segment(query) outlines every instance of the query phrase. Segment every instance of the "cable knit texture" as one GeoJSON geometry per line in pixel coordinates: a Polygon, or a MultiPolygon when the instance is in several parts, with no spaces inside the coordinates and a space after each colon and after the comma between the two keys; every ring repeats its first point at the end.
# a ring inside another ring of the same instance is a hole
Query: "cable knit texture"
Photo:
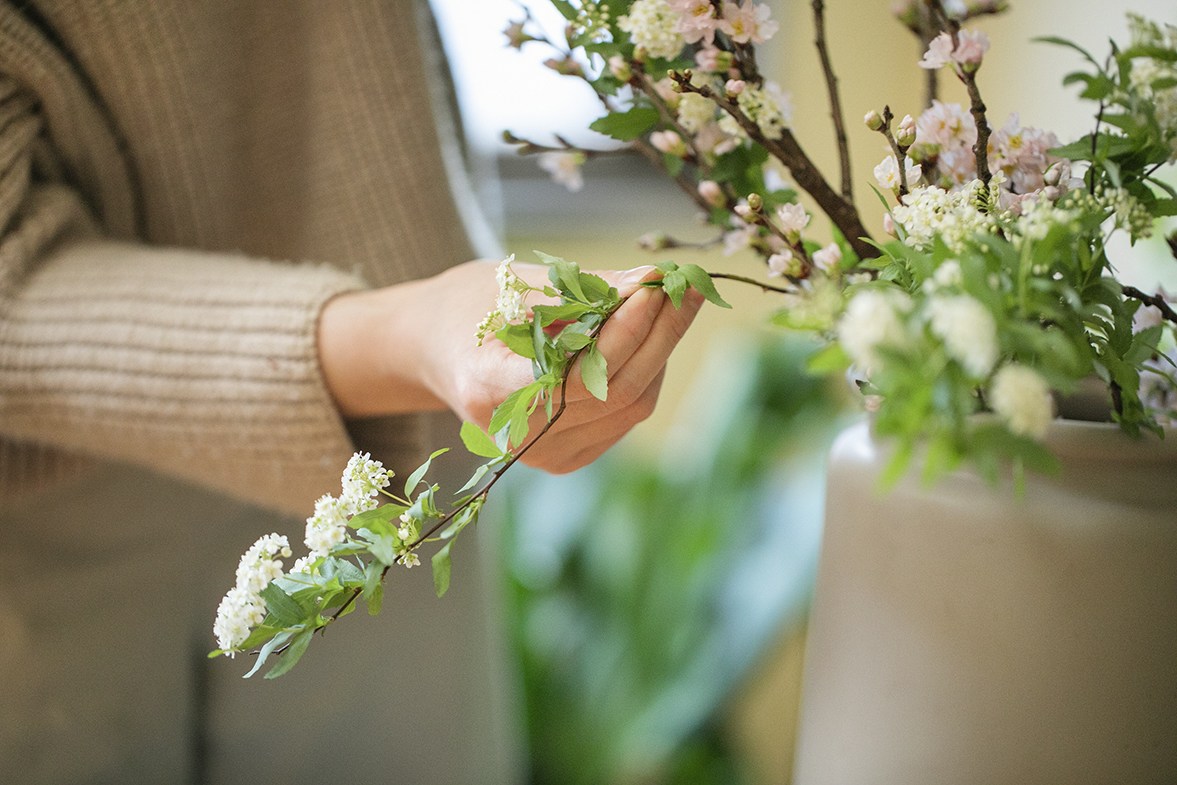
{"type": "MultiPolygon", "coordinates": [[[[192,4],[183,0],[38,0],[30,5],[0,3],[0,492],[34,489],[70,471],[85,456],[125,460],[189,479],[267,506],[305,514],[316,496],[333,489],[353,446],[323,383],[315,355],[315,322],[324,303],[339,292],[431,275],[472,255],[444,176],[417,39],[413,2],[220,0],[192,4]]],[[[409,451],[410,420],[400,446],[409,451]]]]}

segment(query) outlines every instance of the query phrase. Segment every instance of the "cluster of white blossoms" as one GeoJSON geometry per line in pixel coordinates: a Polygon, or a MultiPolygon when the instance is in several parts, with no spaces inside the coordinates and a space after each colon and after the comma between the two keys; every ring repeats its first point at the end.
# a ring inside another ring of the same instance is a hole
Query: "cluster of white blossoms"
{"type": "Polygon", "coordinates": [[[946,296],[934,295],[927,302],[925,310],[932,333],[941,339],[949,356],[956,360],[974,378],[983,379],[988,375],[999,358],[1000,352],[995,321],[989,310],[978,300],[968,295],[960,294],[946,296]]]}
{"type": "Polygon", "coordinates": [[[268,534],[258,539],[241,558],[236,573],[236,586],[225,595],[218,608],[213,628],[219,647],[232,657],[240,646],[248,638],[251,628],[263,622],[267,614],[265,603],[260,594],[271,581],[283,575],[283,562],[274,557],[280,556],[289,557],[292,553],[287,538],[276,534],[268,534]]]}
{"type": "Polygon", "coordinates": [[[1049,386],[1043,377],[1031,368],[1013,363],[1004,366],[995,374],[989,389],[988,401],[993,410],[1002,418],[1012,433],[1040,439],[1045,433],[1053,416],[1053,401],[1049,386]]]}
{"type": "Polygon", "coordinates": [[[985,191],[980,180],[974,180],[968,187],[959,191],[949,192],[935,186],[916,188],[903,197],[901,204],[893,208],[891,214],[895,223],[906,232],[905,244],[919,250],[930,250],[934,237],[939,236],[952,251],[959,252],[963,249],[965,239],[973,234],[995,232],[998,226],[997,218],[977,207],[977,196],[985,191]]]}
{"type": "Polygon", "coordinates": [[[496,269],[496,278],[499,288],[495,309],[489,312],[476,328],[476,341],[480,346],[486,337],[507,324],[524,318],[526,314],[524,295],[532,289],[519,278],[510,267],[515,258],[513,253],[501,262],[496,269]]]}
{"type": "MultiPolygon", "coordinates": [[[[765,139],[780,139],[785,129],[789,127],[792,111],[790,95],[781,91],[776,83],[769,81],[759,88],[749,84],[744,87],[735,99],[741,111],[758,126],[765,139]]],[[[719,121],[719,129],[731,137],[746,138],[748,134],[730,114],[725,113],[719,121]]]]}
{"type": "Polygon", "coordinates": [[[904,322],[905,316],[913,309],[913,301],[907,294],[896,289],[881,290],[867,289],[856,294],[849,302],[836,328],[838,340],[842,347],[861,373],[868,376],[882,368],[882,360],[878,353],[879,347],[902,348],[910,343],[910,336],[904,322]]]}
{"type": "Polygon", "coordinates": [[[394,472],[385,468],[380,461],[371,459],[368,453],[355,453],[346,466],[341,479],[342,490],[340,502],[347,515],[355,515],[379,506],[378,494],[387,487],[394,472]]]}
{"type": "MultiPolygon", "coordinates": [[[[1129,81],[1131,89],[1139,98],[1141,103],[1151,106],[1163,135],[1173,151],[1169,161],[1177,161],[1177,83],[1177,61],[1153,57],[1133,58],[1129,81]]],[[[1177,27],[1166,24],[1163,29],[1158,25],[1130,12],[1128,16],[1132,45],[1160,49],[1177,50],[1177,27]]]]}
{"type": "Polygon", "coordinates": [[[687,43],[678,29],[680,14],[671,8],[665,0],[637,0],[631,6],[628,13],[618,19],[618,27],[629,34],[632,43],[643,50],[651,57],[669,59],[676,57],[687,43]]]}

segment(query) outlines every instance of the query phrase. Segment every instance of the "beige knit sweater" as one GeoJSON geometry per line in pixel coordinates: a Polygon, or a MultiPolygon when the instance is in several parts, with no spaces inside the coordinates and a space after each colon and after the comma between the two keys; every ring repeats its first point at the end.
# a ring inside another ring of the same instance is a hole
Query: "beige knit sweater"
{"type": "Polygon", "coordinates": [[[471,256],[445,176],[417,34],[418,10],[412,0],[37,0],[0,4],[0,496],[28,490],[77,466],[77,455],[128,461],[192,480],[267,506],[306,514],[316,496],[332,490],[353,447],[321,377],[314,345],[316,316],[327,299],[345,290],[427,276],[471,256]]]}

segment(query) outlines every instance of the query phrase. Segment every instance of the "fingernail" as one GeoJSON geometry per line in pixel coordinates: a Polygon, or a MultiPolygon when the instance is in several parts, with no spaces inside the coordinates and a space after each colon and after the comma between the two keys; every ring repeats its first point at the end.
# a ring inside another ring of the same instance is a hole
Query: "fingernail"
{"type": "Polygon", "coordinates": [[[652,265],[644,265],[629,270],[623,273],[618,280],[619,285],[632,285],[639,284],[648,277],[650,273],[657,269],[652,265]]]}

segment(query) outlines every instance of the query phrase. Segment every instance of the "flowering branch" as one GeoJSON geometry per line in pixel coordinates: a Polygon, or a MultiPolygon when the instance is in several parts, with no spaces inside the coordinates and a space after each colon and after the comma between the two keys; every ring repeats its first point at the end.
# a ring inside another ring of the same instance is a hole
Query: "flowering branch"
{"type": "MultiPolygon", "coordinates": [[[[992,176],[990,172],[987,159],[990,130],[986,114],[987,110],[976,83],[976,73],[980,66],[981,54],[975,50],[967,56],[961,55],[957,57],[961,62],[953,62],[953,71],[965,85],[970,99],[970,110],[974,120],[977,132],[977,141],[973,148],[975,156],[978,177],[987,188],[992,176]]],[[[940,0],[926,0],[935,18],[950,37],[953,53],[962,53],[961,44],[960,22],[947,15],[940,0]]]]}
{"type": "Polygon", "coordinates": [[[1169,304],[1166,298],[1160,294],[1149,295],[1135,287],[1129,286],[1123,286],[1122,291],[1125,296],[1129,297],[1159,310],[1163,318],[1172,322],[1177,323],[1177,312],[1169,304]]]}
{"type": "Polygon", "coordinates": [[[834,125],[841,172],[842,196],[848,202],[853,202],[852,176],[848,140],[845,129],[841,104],[838,92],[837,79],[833,71],[826,43],[823,0],[813,0],[812,4],[815,28],[815,43],[825,77],[829,97],[831,117],[834,125]]]}
{"type": "Polygon", "coordinates": [[[717,93],[706,85],[696,86],[691,83],[691,71],[671,71],[667,73],[681,92],[697,94],[709,99],[731,116],[749,136],[789,169],[794,180],[804,190],[811,195],[838,228],[860,258],[872,258],[879,254],[870,241],[870,236],[862,223],[856,207],[833,189],[805,153],[789,130],[783,128],[779,139],[769,139],[761,131],[760,127],[740,109],[737,103],[717,93]]]}

